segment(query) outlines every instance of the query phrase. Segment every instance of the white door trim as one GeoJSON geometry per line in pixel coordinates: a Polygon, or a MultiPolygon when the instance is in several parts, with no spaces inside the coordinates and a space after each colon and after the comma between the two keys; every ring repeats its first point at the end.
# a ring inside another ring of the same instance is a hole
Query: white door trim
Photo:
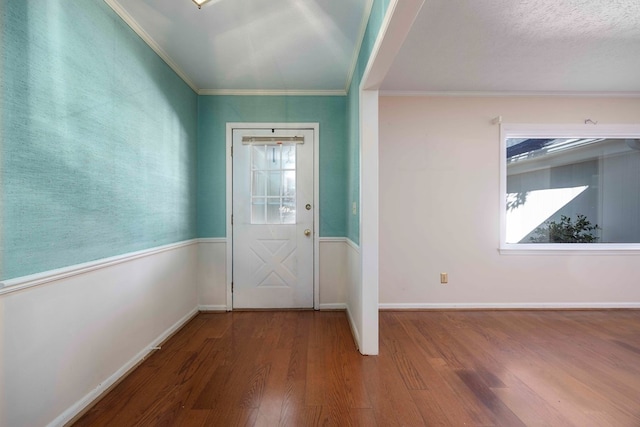
{"type": "Polygon", "coordinates": [[[319,123],[255,123],[227,122],[226,127],[226,232],[227,239],[226,254],[226,303],[227,311],[232,311],[232,281],[233,271],[232,267],[233,263],[233,235],[231,221],[233,206],[232,190],[233,186],[233,166],[231,154],[231,149],[233,141],[232,129],[263,129],[268,128],[291,129],[312,129],[314,133],[314,159],[313,163],[314,195],[313,207],[314,219],[314,243],[313,248],[314,252],[313,263],[314,272],[313,279],[314,309],[319,310],[319,215],[319,143],[320,139],[319,130],[319,123]]]}

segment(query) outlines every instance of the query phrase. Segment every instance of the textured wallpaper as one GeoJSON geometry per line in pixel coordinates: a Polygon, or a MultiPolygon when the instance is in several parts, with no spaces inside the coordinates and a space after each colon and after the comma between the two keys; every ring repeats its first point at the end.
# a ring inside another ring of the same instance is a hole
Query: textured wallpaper
{"type": "Polygon", "coordinates": [[[198,237],[226,237],[226,147],[226,122],[318,122],[320,127],[319,156],[319,165],[320,237],[344,237],[346,232],[345,206],[347,185],[346,130],[346,96],[199,96],[198,121],[198,237]]]}
{"type": "Polygon", "coordinates": [[[359,230],[358,217],[351,214],[351,202],[359,198],[358,104],[357,89],[387,7],[389,0],[375,0],[348,97],[258,97],[198,96],[101,0],[88,0],[84,2],[4,0],[0,9],[2,24],[0,99],[2,114],[0,118],[0,202],[0,279],[7,279],[196,237],[223,237],[225,233],[225,122],[320,122],[320,236],[346,236],[358,243],[359,230]]]}
{"type": "Polygon", "coordinates": [[[196,237],[197,95],[101,0],[84,0],[80,2],[4,0],[1,7],[2,30],[1,143],[2,179],[1,183],[2,249],[1,279],[16,277],[196,237]]]}

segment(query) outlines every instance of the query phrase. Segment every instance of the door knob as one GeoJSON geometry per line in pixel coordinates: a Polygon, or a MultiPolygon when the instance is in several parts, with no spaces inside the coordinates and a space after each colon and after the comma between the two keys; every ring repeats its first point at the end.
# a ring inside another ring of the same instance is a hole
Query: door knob
{"type": "Polygon", "coordinates": [[[311,230],[309,229],[305,229],[304,232],[305,236],[310,236],[311,232],[311,230]]]}
{"type": "Polygon", "coordinates": [[[311,210],[311,204],[306,204],[305,208],[307,209],[305,210],[311,210]]]}

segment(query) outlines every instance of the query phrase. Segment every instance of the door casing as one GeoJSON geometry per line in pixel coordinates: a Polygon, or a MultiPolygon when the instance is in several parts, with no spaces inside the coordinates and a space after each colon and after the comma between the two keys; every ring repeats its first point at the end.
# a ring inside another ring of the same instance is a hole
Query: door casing
{"type": "Polygon", "coordinates": [[[253,123],[227,122],[226,127],[226,250],[226,311],[232,311],[233,250],[233,233],[231,221],[233,209],[233,161],[232,157],[233,129],[263,129],[267,128],[280,129],[313,129],[313,170],[314,188],[313,205],[314,223],[313,248],[314,252],[313,261],[314,274],[313,281],[314,309],[319,309],[319,227],[319,123],[253,123]]]}

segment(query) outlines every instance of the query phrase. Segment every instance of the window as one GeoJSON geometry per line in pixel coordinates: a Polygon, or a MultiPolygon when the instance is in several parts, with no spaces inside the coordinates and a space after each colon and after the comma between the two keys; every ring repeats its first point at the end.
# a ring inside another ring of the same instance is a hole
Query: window
{"type": "Polygon", "coordinates": [[[251,224],[296,224],[296,143],[280,143],[273,145],[251,145],[251,203],[252,207],[251,224]]]}
{"type": "Polygon", "coordinates": [[[533,250],[558,249],[602,250],[617,249],[640,249],[640,126],[586,125],[578,127],[556,126],[502,125],[502,232],[501,249],[529,249],[533,250]]]}

